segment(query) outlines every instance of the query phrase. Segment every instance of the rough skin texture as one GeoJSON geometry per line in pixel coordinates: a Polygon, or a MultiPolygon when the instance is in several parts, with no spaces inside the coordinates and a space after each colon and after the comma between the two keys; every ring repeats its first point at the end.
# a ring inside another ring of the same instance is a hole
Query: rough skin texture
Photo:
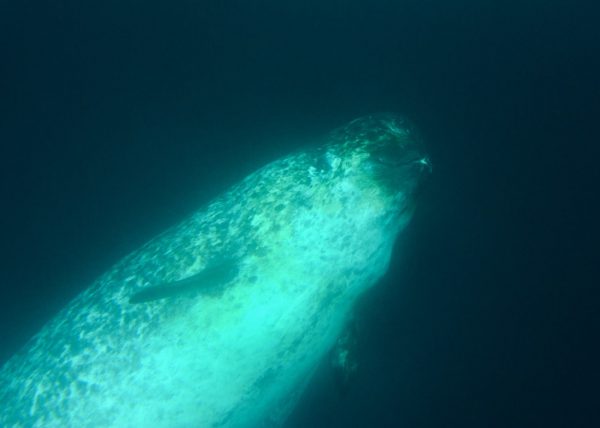
{"type": "Polygon", "coordinates": [[[401,118],[387,115],[361,118],[333,132],[323,146],[280,159],[255,172],[202,209],[123,259],[69,304],[0,369],[0,426],[7,427],[246,427],[280,425],[291,410],[316,365],[335,343],[358,296],[385,273],[394,239],[412,213],[412,197],[422,172],[413,166],[422,152],[410,129],[401,118]],[[133,305],[128,299],[143,288],[188,277],[223,260],[234,260],[238,274],[216,292],[176,296],[133,305]]]}

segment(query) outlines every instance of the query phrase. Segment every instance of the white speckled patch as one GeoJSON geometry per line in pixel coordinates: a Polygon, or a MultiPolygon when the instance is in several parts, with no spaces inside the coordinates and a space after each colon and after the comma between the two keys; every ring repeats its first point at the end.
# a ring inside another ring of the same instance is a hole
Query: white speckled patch
{"type": "Polygon", "coordinates": [[[411,175],[396,181],[381,180],[383,167],[375,165],[370,153],[373,147],[416,147],[402,120],[391,116],[361,118],[332,133],[328,144],[320,149],[297,153],[271,163],[251,175],[186,220],[124,258],[61,311],[29,343],[0,369],[0,426],[53,428],[142,427],[254,427],[268,420],[275,425],[284,420],[318,362],[332,346],[348,318],[357,297],[385,273],[395,236],[408,220],[411,195],[419,177],[411,175]],[[131,296],[144,288],[183,279],[222,259],[236,260],[237,276],[220,294],[181,295],[137,304],[128,303],[131,296]]]}

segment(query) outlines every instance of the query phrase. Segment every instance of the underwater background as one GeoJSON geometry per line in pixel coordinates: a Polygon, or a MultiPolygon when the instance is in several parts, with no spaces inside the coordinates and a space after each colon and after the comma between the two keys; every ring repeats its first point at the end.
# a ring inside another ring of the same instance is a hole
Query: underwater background
{"type": "Polygon", "coordinates": [[[351,119],[374,112],[392,111],[407,115],[419,129],[433,163],[433,175],[424,190],[412,224],[399,240],[388,274],[363,300],[357,312],[359,370],[346,391],[337,390],[324,363],[289,422],[288,427],[588,427],[600,424],[599,372],[598,230],[600,55],[598,6],[584,1],[454,1],[427,0],[315,1],[106,1],[100,2],[3,0],[0,4],[0,226],[0,364],[7,360],[62,307],[119,259],[186,216],[255,169],[310,142],[351,119]]]}

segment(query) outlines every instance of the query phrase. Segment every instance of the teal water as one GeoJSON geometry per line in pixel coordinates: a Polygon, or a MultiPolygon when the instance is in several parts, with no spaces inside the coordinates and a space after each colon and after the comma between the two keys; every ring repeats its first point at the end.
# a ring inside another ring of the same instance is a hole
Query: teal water
{"type": "Polygon", "coordinates": [[[5,2],[0,5],[0,160],[1,201],[0,362],[16,352],[54,314],[112,264],[264,163],[302,147],[305,141],[355,117],[376,111],[400,111],[417,123],[435,167],[405,242],[396,249],[389,273],[362,305],[357,328],[359,370],[345,392],[338,391],[325,364],[290,421],[290,427],[441,426],[593,426],[598,419],[593,391],[600,379],[595,367],[597,216],[597,146],[598,50],[597,10],[591,3],[390,1],[367,2],[180,2],[172,4],[108,1],[89,6],[75,2],[5,2]]]}

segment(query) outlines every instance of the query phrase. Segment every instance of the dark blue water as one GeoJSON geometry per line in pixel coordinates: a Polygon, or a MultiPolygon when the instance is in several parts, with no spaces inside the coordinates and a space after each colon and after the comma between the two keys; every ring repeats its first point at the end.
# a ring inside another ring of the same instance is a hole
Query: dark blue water
{"type": "Polygon", "coordinates": [[[450,427],[593,426],[598,423],[598,275],[598,186],[600,182],[598,116],[600,57],[598,10],[585,2],[415,1],[187,1],[171,2],[109,1],[97,2],[8,0],[0,3],[0,227],[0,359],[2,363],[64,305],[118,259],[185,216],[252,170],[357,116],[382,110],[404,113],[418,125],[435,167],[412,225],[397,248],[389,274],[360,306],[358,323],[360,371],[344,395],[336,390],[324,366],[290,421],[290,427],[450,427]]]}

